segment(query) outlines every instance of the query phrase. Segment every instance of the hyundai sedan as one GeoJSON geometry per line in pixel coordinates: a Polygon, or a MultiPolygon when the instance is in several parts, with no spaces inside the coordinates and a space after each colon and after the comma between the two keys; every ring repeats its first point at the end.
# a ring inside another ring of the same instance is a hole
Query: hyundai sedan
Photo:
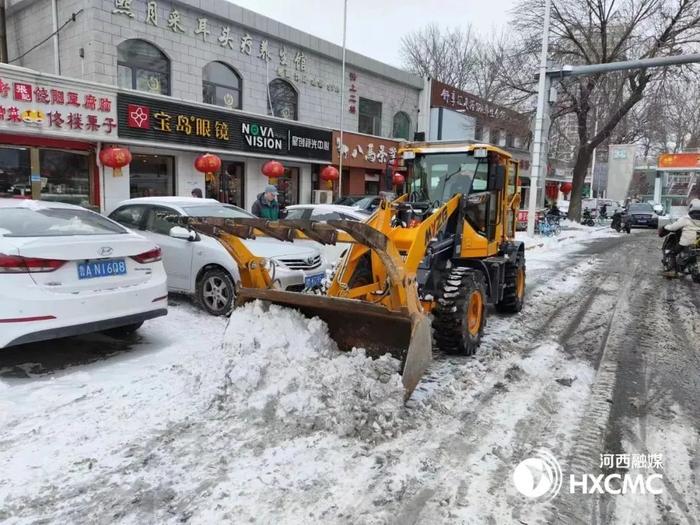
{"type": "Polygon", "coordinates": [[[0,199],[0,348],[26,343],[105,330],[113,335],[130,333],[139,328],[144,321],[167,314],[167,287],[160,249],[151,241],[92,211],[69,204],[28,200],[0,199]]]}

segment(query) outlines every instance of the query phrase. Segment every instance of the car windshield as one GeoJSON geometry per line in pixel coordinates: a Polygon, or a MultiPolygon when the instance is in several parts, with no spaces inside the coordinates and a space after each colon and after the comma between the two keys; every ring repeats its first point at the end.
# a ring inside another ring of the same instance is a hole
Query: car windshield
{"type": "Polygon", "coordinates": [[[365,197],[356,201],[351,205],[354,207],[360,208],[362,209],[366,209],[372,206],[373,203],[377,197],[375,196],[368,196],[370,197],[365,197]]]}
{"type": "Polygon", "coordinates": [[[433,202],[438,201],[442,203],[458,193],[466,195],[472,192],[478,192],[487,190],[487,169],[488,164],[485,159],[474,158],[472,154],[465,152],[457,152],[453,153],[438,153],[419,155],[415,158],[413,177],[410,190],[433,202]]]}
{"type": "Polygon", "coordinates": [[[286,210],[287,212],[286,219],[295,220],[302,219],[307,209],[303,208],[287,208],[286,210]]]}
{"type": "Polygon", "coordinates": [[[631,213],[653,213],[653,209],[652,205],[648,204],[639,203],[637,204],[630,204],[630,205],[629,209],[631,213]]]}
{"type": "Polygon", "coordinates": [[[104,235],[129,233],[126,229],[106,218],[89,210],[61,208],[41,208],[19,207],[17,208],[0,208],[0,236],[11,237],[46,237],[84,235],[104,235]]]}
{"type": "Polygon", "coordinates": [[[232,218],[250,218],[254,216],[243,209],[230,205],[220,205],[212,204],[210,205],[205,205],[185,206],[183,208],[187,215],[191,217],[209,217],[232,218]]]}

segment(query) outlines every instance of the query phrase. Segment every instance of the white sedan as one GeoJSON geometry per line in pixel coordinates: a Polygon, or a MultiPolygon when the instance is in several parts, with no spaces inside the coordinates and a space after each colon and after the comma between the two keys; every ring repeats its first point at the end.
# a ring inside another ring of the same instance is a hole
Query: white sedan
{"type": "MultiPolygon", "coordinates": [[[[212,237],[197,234],[175,225],[171,219],[178,216],[193,217],[249,218],[254,216],[246,211],[233,205],[223,204],[215,200],[189,197],[145,197],[131,199],[121,203],[108,217],[127,227],[134,229],[160,246],[163,251],[163,261],[168,278],[168,289],[173,292],[193,295],[207,312],[213,315],[223,315],[229,312],[234,302],[237,284],[240,280],[238,266],[220,242],[212,237]]],[[[301,291],[320,287],[326,271],[330,266],[317,248],[297,242],[282,242],[274,239],[261,237],[254,240],[242,241],[255,256],[267,258],[274,263],[270,269],[274,279],[284,291],[301,291]]]]}
{"type": "MultiPolygon", "coordinates": [[[[333,204],[301,204],[297,205],[292,205],[285,208],[286,214],[285,219],[296,219],[311,220],[324,222],[328,220],[334,220],[343,219],[364,222],[371,216],[370,212],[350,206],[333,204]]],[[[335,245],[320,245],[313,241],[298,241],[310,245],[318,246],[324,256],[331,262],[336,262],[350,245],[346,243],[339,243],[335,245]]]]}
{"type": "Polygon", "coordinates": [[[167,314],[167,287],[160,249],[151,241],[96,213],[77,206],[55,202],[7,199],[0,199],[0,348],[20,344],[105,330],[113,335],[129,333],[139,328],[145,320],[167,314]]]}

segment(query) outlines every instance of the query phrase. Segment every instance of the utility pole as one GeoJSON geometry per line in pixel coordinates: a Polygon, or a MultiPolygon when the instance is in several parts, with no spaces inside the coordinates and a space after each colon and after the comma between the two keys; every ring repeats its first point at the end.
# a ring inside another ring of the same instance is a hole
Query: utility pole
{"type": "MultiPolygon", "coordinates": [[[[549,124],[545,125],[545,106],[548,102],[549,96],[549,86],[551,86],[551,80],[547,74],[550,9],[551,0],[546,0],[543,25],[543,31],[538,88],[538,93],[530,178],[530,185],[527,232],[530,237],[534,236],[534,232],[538,194],[542,172],[542,159],[544,148],[544,141],[548,140],[548,134],[549,124]]],[[[546,157],[544,160],[546,165],[546,157]]]]}
{"type": "Polygon", "coordinates": [[[347,0],[343,0],[344,4],[343,11],[343,26],[342,49],[341,84],[340,103],[340,114],[339,135],[340,145],[338,154],[339,160],[338,198],[342,197],[343,165],[343,154],[344,150],[343,145],[343,133],[345,108],[344,104],[345,96],[346,57],[346,39],[347,17],[347,0]]]}
{"type": "Polygon", "coordinates": [[[0,0],[0,63],[8,63],[9,59],[8,55],[7,42],[6,19],[6,5],[5,0],[0,0]]]}

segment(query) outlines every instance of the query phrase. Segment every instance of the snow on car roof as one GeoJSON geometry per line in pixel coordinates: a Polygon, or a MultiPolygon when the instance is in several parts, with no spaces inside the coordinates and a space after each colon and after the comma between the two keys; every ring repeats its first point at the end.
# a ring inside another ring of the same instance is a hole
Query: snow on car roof
{"type": "Polygon", "coordinates": [[[215,199],[179,196],[160,196],[158,197],[141,197],[128,199],[123,201],[117,205],[120,206],[127,204],[134,204],[138,203],[145,204],[167,204],[179,206],[186,206],[208,204],[222,204],[215,199]]]}
{"type": "Polygon", "coordinates": [[[0,207],[5,208],[26,208],[35,210],[55,208],[72,209],[78,209],[85,210],[86,208],[76,205],[56,201],[52,201],[25,199],[0,198],[0,207]]]}

